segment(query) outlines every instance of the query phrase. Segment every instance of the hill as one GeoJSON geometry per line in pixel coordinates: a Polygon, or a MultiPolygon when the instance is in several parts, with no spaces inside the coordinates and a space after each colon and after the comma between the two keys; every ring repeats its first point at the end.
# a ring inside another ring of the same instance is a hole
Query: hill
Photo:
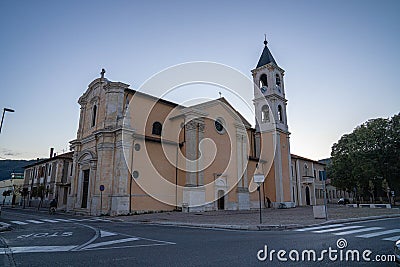
{"type": "Polygon", "coordinates": [[[24,171],[23,167],[33,163],[37,161],[35,160],[0,160],[0,180],[3,180],[8,179],[11,177],[11,173],[23,173],[24,171]]]}

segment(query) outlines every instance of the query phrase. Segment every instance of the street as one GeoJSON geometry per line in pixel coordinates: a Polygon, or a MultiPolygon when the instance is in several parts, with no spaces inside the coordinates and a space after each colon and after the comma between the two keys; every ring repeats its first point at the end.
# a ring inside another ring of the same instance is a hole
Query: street
{"type": "Polygon", "coordinates": [[[281,231],[245,231],[221,229],[206,229],[190,227],[177,227],[152,225],[118,221],[118,217],[114,218],[104,217],[84,217],[58,213],[52,216],[44,212],[36,212],[18,209],[4,209],[0,219],[3,225],[9,224],[13,229],[0,233],[0,265],[5,266],[296,266],[395,266],[392,262],[377,262],[375,255],[382,255],[381,259],[393,254],[394,240],[400,237],[400,218],[394,218],[360,222],[332,224],[281,231]],[[345,261],[346,250],[359,250],[360,262],[352,261],[345,261]],[[305,261],[301,260],[303,250],[316,250],[316,261],[305,261]],[[323,250],[329,250],[329,247],[337,251],[343,250],[342,260],[339,252],[331,255],[325,254],[321,261],[317,261],[323,250]],[[367,255],[371,262],[366,262],[361,258],[364,250],[371,250],[371,254],[367,255]],[[279,250],[285,250],[286,254],[280,253],[280,257],[288,261],[282,263],[279,259],[279,250]],[[290,253],[291,249],[299,252],[299,261],[295,262],[296,253],[290,253]],[[329,256],[337,255],[336,260],[331,260],[329,256]],[[337,241],[341,238],[345,245],[337,241]],[[263,250],[267,247],[267,253],[263,250]]]}

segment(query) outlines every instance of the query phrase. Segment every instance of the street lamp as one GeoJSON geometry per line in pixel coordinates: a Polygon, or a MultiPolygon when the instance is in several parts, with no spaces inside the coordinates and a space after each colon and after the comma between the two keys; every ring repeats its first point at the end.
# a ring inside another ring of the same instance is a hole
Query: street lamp
{"type": "Polygon", "coordinates": [[[5,112],[15,112],[15,110],[7,108],[3,108],[2,119],[1,118],[0,131],[1,134],[1,131],[3,123],[5,112]]]}

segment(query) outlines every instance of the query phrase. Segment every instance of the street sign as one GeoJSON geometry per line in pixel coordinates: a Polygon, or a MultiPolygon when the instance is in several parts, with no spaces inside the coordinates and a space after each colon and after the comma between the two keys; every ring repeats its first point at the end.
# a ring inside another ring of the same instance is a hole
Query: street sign
{"type": "Polygon", "coordinates": [[[104,185],[100,185],[100,191],[104,191],[105,189],[104,185]]]}
{"type": "Polygon", "coordinates": [[[263,174],[255,174],[254,177],[254,182],[258,184],[259,185],[264,182],[265,178],[263,174]]]}

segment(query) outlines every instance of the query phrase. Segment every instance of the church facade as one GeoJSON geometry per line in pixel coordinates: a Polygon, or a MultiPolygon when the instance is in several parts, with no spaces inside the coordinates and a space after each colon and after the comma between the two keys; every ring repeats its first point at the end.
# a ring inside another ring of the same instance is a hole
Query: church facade
{"type": "Polygon", "coordinates": [[[128,84],[108,80],[104,75],[90,83],[86,91],[79,99],[80,109],[79,125],[76,139],[70,142],[73,152],[73,173],[74,177],[71,181],[71,191],[68,197],[68,210],[77,213],[94,215],[105,214],[113,215],[166,210],[200,211],[215,210],[246,210],[259,207],[259,192],[263,203],[268,199],[276,206],[294,207],[296,184],[291,174],[290,134],[288,130],[284,81],[284,70],[278,66],[265,42],[264,49],[256,67],[252,72],[254,87],[254,103],[256,122],[255,128],[225,99],[221,98],[190,106],[184,106],[131,89],[128,84]],[[253,181],[254,174],[261,174],[266,178],[257,192],[258,185],[253,181]]]}

